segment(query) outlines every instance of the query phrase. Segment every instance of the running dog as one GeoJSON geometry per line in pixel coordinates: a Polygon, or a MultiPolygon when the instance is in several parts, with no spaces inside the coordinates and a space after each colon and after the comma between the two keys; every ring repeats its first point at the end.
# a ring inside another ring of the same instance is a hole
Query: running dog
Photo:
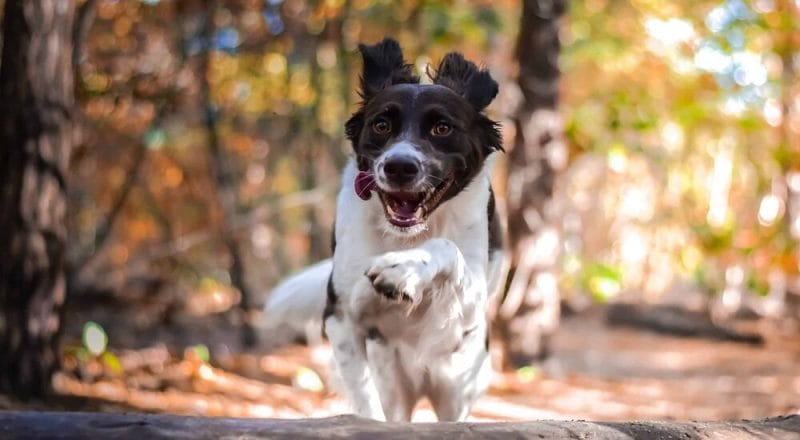
{"type": "Polygon", "coordinates": [[[491,372],[488,343],[487,301],[505,275],[501,229],[490,184],[490,155],[503,148],[499,125],[482,112],[498,94],[498,86],[487,70],[481,69],[458,53],[448,53],[430,76],[433,84],[421,84],[411,65],[405,62],[398,42],[388,38],[372,46],[358,46],[364,62],[359,93],[364,101],[345,125],[346,136],[352,143],[354,155],[344,170],[341,190],[338,196],[332,257],[283,282],[273,293],[267,305],[267,315],[277,319],[303,321],[318,313],[333,351],[334,365],[355,414],[380,420],[408,421],[419,398],[428,397],[439,420],[454,421],[465,420],[473,403],[488,388],[491,372]]]}

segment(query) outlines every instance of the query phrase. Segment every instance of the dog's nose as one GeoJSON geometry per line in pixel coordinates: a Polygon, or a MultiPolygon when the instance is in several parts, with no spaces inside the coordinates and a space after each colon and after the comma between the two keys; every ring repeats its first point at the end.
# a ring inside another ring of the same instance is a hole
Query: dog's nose
{"type": "Polygon", "coordinates": [[[383,169],[385,176],[390,183],[397,185],[405,185],[414,181],[420,172],[421,168],[421,164],[417,158],[407,155],[396,155],[389,158],[384,162],[383,169]]]}

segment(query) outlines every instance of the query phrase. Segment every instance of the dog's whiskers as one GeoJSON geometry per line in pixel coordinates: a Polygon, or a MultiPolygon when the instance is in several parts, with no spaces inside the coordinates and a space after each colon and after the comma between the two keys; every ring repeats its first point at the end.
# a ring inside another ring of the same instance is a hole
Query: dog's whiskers
{"type": "Polygon", "coordinates": [[[363,195],[371,191],[372,190],[368,187],[363,187],[358,193],[357,191],[357,196],[361,199],[363,195]]]}
{"type": "Polygon", "coordinates": [[[440,183],[444,182],[446,180],[443,178],[441,178],[431,174],[426,174],[425,177],[428,178],[434,179],[438,181],[437,184],[440,183]]]}

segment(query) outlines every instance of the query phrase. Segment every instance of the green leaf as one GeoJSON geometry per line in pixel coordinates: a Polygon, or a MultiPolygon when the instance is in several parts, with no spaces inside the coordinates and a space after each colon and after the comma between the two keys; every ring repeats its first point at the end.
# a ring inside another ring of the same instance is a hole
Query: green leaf
{"type": "Polygon", "coordinates": [[[210,363],[210,352],[207,346],[203,344],[198,344],[189,348],[199,359],[205,363],[210,363]]]}
{"type": "Polygon", "coordinates": [[[324,389],[324,385],[321,379],[314,370],[306,367],[301,367],[295,375],[293,382],[296,387],[313,392],[322,392],[324,389]]]}
{"type": "Polygon", "coordinates": [[[584,275],[584,288],[588,290],[596,301],[601,302],[606,302],[617,295],[621,291],[622,285],[622,275],[620,269],[604,264],[592,264],[586,268],[584,275]]]}
{"type": "Polygon", "coordinates": [[[523,383],[527,383],[531,382],[536,379],[539,375],[541,371],[539,368],[531,366],[525,366],[520,368],[516,371],[516,375],[518,380],[523,383]]]}
{"type": "Polygon", "coordinates": [[[103,353],[101,358],[106,367],[111,370],[114,374],[118,375],[123,373],[123,368],[119,359],[116,355],[111,352],[107,351],[103,353]]]}
{"type": "Polygon", "coordinates": [[[93,356],[98,356],[104,353],[107,347],[108,338],[102,326],[92,321],[88,321],[83,328],[82,340],[85,347],[93,356]]]}

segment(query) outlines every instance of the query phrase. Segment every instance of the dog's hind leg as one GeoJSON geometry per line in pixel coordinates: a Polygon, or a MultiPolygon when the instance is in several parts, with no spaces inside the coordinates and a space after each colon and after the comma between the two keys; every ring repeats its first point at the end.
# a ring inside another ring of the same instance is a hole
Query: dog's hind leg
{"type": "Polygon", "coordinates": [[[413,411],[419,396],[418,385],[413,382],[404,369],[398,352],[395,348],[386,344],[381,335],[374,333],[369,335],[366,344],[368,360],[387,421],[410,421],[413,411]]]}
{"type": "Polygon", "coordinates": [[[339,374],[355,414],[377,420],[385,420],[377,390],[371,374],[367,360],[366,343],[365,336],[360,334],[352,323],[344,317],[335,314],[328,317],[325,321],[325,330],[331,343],[337,370],[339,374]]]}

